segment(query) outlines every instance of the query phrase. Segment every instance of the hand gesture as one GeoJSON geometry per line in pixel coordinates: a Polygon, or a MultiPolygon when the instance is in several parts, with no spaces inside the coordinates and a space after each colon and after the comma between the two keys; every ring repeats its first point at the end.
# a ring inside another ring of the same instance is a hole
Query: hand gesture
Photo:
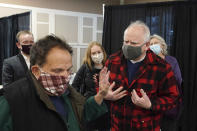
{"type": "Polygon", "coordinates": [[[99,81],[97,80],[98,74],[94,74],[93,77],[94,82],[97,83],[99,81]]]}
{"type": "Polygon", "coordinates": [[[133,91],[131,93],[131,99],[134,104],[138,106],[146,109],[150,109],[151,107],[151,102],[149,98],[146,93],[145,93],[143,89],[140,89],[140,93],[142,94],[142,97],[139,97],[136,92],[134,88],[133,91]]]}
{"type": "Polygon", "coordinates": [[[107,67],[105,67],[100,71],[99,78],[99,93],[98,91],[99,95],[100,95],[104,97],[105,97],[107,93],[110,86],[110,84],[108,80],[109,80],[109,77],[110,71],[107,71],[107,67]]]}
{"type": "Polygon", "coordinates": [[[115,90],[116,91],[111,90],[114,88],[115,84],[115,82],[114,82],[110,85],[107,95],[103,98],[107,100],[112,100],[113,101],[118,100],[127,95],[126,93],[127,91],[126,90],[122,91],[123,87],[122,86],[115,90]]]}

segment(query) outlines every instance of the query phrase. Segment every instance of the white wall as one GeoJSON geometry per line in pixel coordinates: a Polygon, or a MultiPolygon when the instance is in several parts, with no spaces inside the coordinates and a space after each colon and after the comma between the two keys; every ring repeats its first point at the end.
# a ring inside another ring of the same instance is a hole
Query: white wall
{"type": "Polygon", "coordinates": [[[87,13],[102,14],[102,6],[103,4],[110,5],[115,4],[119,4],[119,0],[0,0],[1,3],[8,4],[12,4],[25,6],[29,6],[42,8],[55,9],[68,11],[81,12],[87,13]]]}
{"type": "Polygon", "coordinates": [[[73,60],[74,72],[76,72],[79,68],[81,66],[83,57],[89,42],[94,41],[102,42],[102,36],[103,20],[103,16],[100,14],[87,13],[79,12],[68,11],[51,9],[33,7],[27,6],[23,6],[7,4],[1,4],[0,2],[0,7],[6,8],[10,8],[18,10],[27,10],[31,11],[31,30],[34,35],[35,41],[40,38],[47,35],[52,33],[57,35],[64,39],[72,46],[74,51],[73,60]]]}

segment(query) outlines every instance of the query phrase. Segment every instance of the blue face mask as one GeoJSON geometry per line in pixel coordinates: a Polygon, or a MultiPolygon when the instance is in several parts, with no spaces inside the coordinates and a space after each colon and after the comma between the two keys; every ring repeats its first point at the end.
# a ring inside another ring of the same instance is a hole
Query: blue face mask
{"type": "Polygon", "coordinates": [[[161,49],[160,44],[153,44],[155,45],[151,45],[150,48],[154,53],[158,55],[161,51],[161,49]]]}

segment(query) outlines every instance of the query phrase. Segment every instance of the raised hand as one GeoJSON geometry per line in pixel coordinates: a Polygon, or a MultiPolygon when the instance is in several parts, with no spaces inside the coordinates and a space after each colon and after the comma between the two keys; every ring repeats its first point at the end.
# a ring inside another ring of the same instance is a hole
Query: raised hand
{"type": "Polygon", "coordinates": [[[151,105],[151,102],[149,98],[146,93],[145,93],[143,89],[140,89],[140,93],[142,94],[142,97],[139,97],[136,92],[134,88],[133,91],[131,93],[131,99],[134,104],[138,106],[146,109],[150,109],[151,105]]]}
{"type": "Polygon", "coordinates": [[[99,78],[99,92],[98,93],[104,97],[104,95],[105,97],[107,93],[110,86],[109,79],[109,77],[110,71],[107,71],[107,68],[105,67],[100,71],[99,78]]]}
{"type": "Polygon", "coordinates": [[[104,97],[107,95],[109,88],[110,85],[109,80],[108,82],[110,72],[106,70],[108,69],[105,67],[100,71],[99,78],[99,90],[97,94],[96,94],[94,98],[95,98],[95,101],[98,102],[96,103],[100,105],[103,101],[104,97]]]}

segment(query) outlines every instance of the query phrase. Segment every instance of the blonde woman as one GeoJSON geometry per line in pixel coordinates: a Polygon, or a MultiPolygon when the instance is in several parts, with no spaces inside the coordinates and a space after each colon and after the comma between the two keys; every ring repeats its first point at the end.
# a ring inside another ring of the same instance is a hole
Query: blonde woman
{"type": "Polygon", "coordinates": [[[73,81],[72,86],[78,90],[76,91],[78,91],[87,98],[96,94],[96,89],[97,89],[95,81],[96,75],[97,77],[99,73],[103,67],[107,58],[107,57],[106,53],[104,49],[100,43],[94,41],[90,43],[86,51],[85,56],[83,61],[83,65],[80,68],[76,74],[76,75],[73,81]]]}
{"type": "MultiPolygon", "coordinates": [[[[80,68],[76,74],[74,79],[72,85],[75,89],[87,98],[96,94],[98,90],[98,79],[99,73],[104,66],[105,62],[107,58],[107,55],[104,49],[101,44],[95,41],[90,43],[86,51],[85,56],[83,61],[83,65],[80,68]]],[[[110,127],[109,122],[110,124],[109,116],[108,112],[107,114],[105,114],[101,117],[92,122],[87,125],[88,127],[87,129],[90,131],[96,130],[103,131],[107,131],[110,127]]]]}

